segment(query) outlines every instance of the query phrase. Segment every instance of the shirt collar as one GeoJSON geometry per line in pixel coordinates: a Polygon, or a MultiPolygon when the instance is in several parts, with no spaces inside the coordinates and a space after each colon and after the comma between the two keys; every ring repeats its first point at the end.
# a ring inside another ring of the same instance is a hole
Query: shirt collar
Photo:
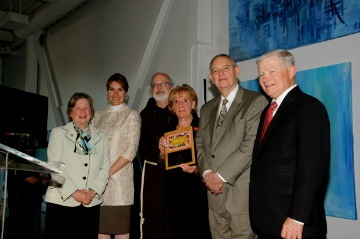
{"type": "Polygon", "coordinates": [[[272,99],[272,102],[276,101],[276,102],[278,106],[277,108],[279,108],[280,105],[286,96],[291,90],[297,86],[297,84],[294,84],[294,85],[290,87],[281,94],[276,100],[272,99]]]}
{"type": "Polygon", "coordinates": [[[119,110],[125,106],[125,104],[123,103],[119,105],[110,105],[107,111],[108,112],[115,112],[119,110]]]}
{"type": "MultiPolygon", "coordinates": [[[[236,85],[229,95],[226,98],[228,100],[227,104],[226,105],[227,110],[229,110],[230,107],[235,98],[236,95],[239,89],[239,85],[237,83],[236,85]]],[[[223,97],[221,94],[221,98],[219,106],[219,113],[221,109],[221,105],[224,98],[225,99],[225,97],[223,97]]]]}

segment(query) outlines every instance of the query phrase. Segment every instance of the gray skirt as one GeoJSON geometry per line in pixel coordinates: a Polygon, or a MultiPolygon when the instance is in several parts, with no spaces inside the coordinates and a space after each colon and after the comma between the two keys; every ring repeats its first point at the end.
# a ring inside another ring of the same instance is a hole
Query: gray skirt
{"type": "Polygon", "coordinates": [[[101,206],[100,209],[99,234],[112,234],[117,235],[126,234],[130,232],[130,221],[131,209],[131,205],[126,205],[128,206],[101,206]]]}

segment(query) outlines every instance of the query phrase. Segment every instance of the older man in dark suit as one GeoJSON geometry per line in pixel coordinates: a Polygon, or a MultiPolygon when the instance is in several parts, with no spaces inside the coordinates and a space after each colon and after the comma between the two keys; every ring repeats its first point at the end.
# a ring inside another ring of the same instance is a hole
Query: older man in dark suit
{"type": "Polygon", "coordinates": [[[290,239],[318,238],[325,239],[327,231],[324,203],[324,196],[326,191],[330,157],[330,126],[327,111],[323,104],[317,99],[302,92],[296,84],[295,79],[296,70],[294,57],[290,52],[283,50],[275,50],[264,54],[257,59],[259,75],[259,83],[266,94],[272,98],[272,102],[262,113],[254,149],[250,183],[250,208],[251,224],[254,231],[259,235],[259,239],[281,238],[290,239]],[[272,120],[266,130],[266,122],[272,120]],[[275,104],[274,110],[268,114],[268,109],[272,109],[275,104]],[[274,119],[267,119],[267,115],[274,119]]]}
{"type": "Polygon", "coordinates": [[[240,69],[232,59],[227,54],[221,54],[214,57],[210,63],[210,72],[209,77],[217,88],[221,95],[215,98],[202,106],[200,114],[200,122],[199,129],[196,136],[196,143],[198,164],[198,168],[208,189],[209,222],[213,239],[251,239],[256,237],[250,226],[248,199],[250,167],[253,147],[259,122],[259,118],[262,111],[268,103],[267,99],[259,93],[247,90],[239,86],[238,81],[240,69]]]}

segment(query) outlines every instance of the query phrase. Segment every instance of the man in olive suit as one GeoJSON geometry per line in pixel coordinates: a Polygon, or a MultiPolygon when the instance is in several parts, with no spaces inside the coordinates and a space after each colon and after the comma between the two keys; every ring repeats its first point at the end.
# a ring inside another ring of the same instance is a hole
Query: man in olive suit
{"type": "Polygon", "coordinates": [[[232,59],[227,54],[218,54],[211,60],[209,77],[217,88],[221,95],[209,101],[201,107],[199,129],[196,136],[196,143],[198,164],[198,168],[203,179],[208,189],[209,221],[213,239],[227,238],[236,239],[248,239],[256,237],[250,226],[249,211],[249,181],[250,169],[253,147],[261,113],[264,108],[268,103],[267,99],[259,93],[247,90],[239,86],[238,79],[240,69],[232,59]],[[222,110],[223,98],[227,102],[222,110]],[[221,125],[218,126],[219,118],[221,125]]]}

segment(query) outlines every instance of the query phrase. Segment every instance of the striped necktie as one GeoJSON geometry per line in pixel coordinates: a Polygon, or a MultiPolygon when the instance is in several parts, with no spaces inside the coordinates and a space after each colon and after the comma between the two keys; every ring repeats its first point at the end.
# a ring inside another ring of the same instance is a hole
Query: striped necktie
{"type": "Polygon", "coordinates": [[[220,127],[223,123],[224,120],[227,113],[227,110],[226,105],[228,101],[229,100],[225,99],[222,102],[222,104],[219,116],[218,117],[217,125],[216,127],[217,131],[218,131],[220,127]]]}

